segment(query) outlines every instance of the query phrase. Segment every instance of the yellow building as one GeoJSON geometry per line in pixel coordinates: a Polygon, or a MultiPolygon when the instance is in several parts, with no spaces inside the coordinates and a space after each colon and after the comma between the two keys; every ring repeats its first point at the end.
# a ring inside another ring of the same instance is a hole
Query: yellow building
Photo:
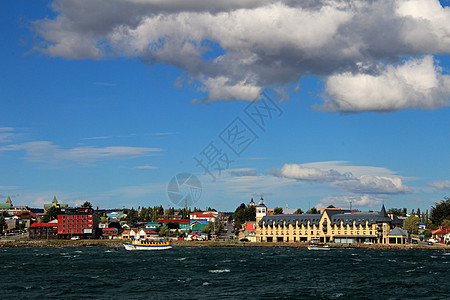
{"type": "MultiPolygon", "coordinates": [[[[374,243],[387,244],[390,242],[389,235],[393,229],[402,224],[398,217],[387,215],[384,204],[380,212],[353,213],[349,210],[335,209],[326,209],[320,214],[295,214],[267,215],[267,209],[262,200],[256,208],[256,238],[257,242],[307,242],[314,238],[320,240],[320,242],[353,243],[370,242],[374,243]]],[[[402,239],[395,239],[395,243],[405,241],[402,239]]],[[[395,231],[394,234],[399,232],[395,231]]]]}

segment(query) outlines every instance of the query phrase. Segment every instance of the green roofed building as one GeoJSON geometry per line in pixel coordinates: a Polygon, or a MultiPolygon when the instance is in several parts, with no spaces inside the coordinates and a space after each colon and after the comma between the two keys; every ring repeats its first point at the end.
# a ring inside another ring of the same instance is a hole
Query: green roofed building
{"type": "Polygon", "coordinates": [[[6,202],[4,203],[0,203],[0,210],[5,210],[9,209],[8,210],[12,208],[12,202],[10,198],[10,196],[8,196],[6,202]]]}
{"type": "Polygon", "coordinates": [[[54,206],[58,208],[68,208],[68,204],[59,204],[56,198],[56,196],[55,195],[51,204],[44,204],[44,212],[47,212],[48,209],[54,206]]]}
{"type": "Polygon", "coordinates": [[[0,211],[5,211],[9,213],[14,213],[19,212],[25,210],[29,210],[29,207],[25,206],[14,206],[10,197],[9,195],[6,200],[5,203],[0,203],[0,211]]]}

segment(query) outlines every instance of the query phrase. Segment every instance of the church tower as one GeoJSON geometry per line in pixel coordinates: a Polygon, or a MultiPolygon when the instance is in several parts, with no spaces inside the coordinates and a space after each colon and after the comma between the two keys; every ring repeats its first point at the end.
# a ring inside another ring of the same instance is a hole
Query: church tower
{"type": "Polygon", "coordinates": [[[267,207],[265,206],[263,198],[261,197],[259,205],[256,206],[256,223],[258,224],[259,222],[263,217],[267,215],[267,207]]]}

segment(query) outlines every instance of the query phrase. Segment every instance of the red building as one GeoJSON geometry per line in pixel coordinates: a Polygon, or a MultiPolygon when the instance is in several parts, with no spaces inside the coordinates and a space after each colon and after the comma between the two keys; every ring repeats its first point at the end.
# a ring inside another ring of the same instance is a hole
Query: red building
{"type": "Polygon", "coordinates": [[[102,228],[102,238],[107,239],[111,239],[118,235],[118,229],[113,227],[111,228],[102,228]]]}
{"type": "Polygon", "coordinates": [[[58,223],[35,223],[29,226],[29,239],[55,239],[57,238],[58,228],[58,223]]]}
{"type": "Polygon", "coordinates": [[[58,239],[70,239],[74,237],[85,238],[96,238],[96,231],[98,227],[98,216],[94,214],[94,210],[91,208],[63,208],[61,210],[62,214],[58,215],[58,239]]]}

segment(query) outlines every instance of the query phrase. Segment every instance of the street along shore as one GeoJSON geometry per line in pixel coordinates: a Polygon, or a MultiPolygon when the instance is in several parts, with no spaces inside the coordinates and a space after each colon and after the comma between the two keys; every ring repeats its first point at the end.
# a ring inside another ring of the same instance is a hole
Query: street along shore
{"type": "MultiPolygon", "coordinates": [[[[0,240],[0,248],[42,247],[121,247],[126,240],[119,239],[109,240],[55,240],[22,240],[10,241],[0,240]]],[[[187,241],[173,240],[173,247],[271,247],[294,248],[307,248],[307,243],[270,243],[264,242],[260,243],[244,242],[230,242],[208,241],[187,241]]],[[[450,246],[442,244],[428,245],[417,245],[412,244],[402,245],[388,245],[376,244],[372,245],[360,244],[343,244],[329,243],[329,248],[347,248],[370,249],[386,249],[409,250],[450,250],[450,246]]]]}

